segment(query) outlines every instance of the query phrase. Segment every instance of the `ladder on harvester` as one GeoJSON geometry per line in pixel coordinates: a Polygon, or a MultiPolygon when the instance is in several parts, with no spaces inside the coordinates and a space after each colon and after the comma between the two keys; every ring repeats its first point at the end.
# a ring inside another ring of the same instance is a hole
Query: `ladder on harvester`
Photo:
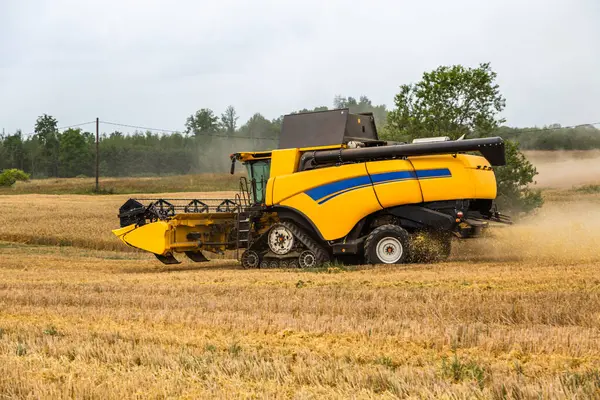
{"type": "Polygon", "coordinates": [[[236,216],[236,258],[240,260],[239,251],[240,248],[248,248],[250,245],[250,230],[251,226],[249,213],[247,210],[251,203],[247,178],[243,177],[240,180],[240,193],[236,195],[236,202],[238,205],[236,216]]]}

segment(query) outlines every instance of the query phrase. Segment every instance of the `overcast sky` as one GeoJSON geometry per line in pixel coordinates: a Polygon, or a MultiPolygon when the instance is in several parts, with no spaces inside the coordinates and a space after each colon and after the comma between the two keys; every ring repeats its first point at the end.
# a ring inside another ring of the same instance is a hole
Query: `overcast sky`
{"type": "Polygon", "coordinates": [[[199,108],[209,107],[219,114],[230,104],[236,106],[242,123],[256,111],[270,119],[300,108],[329,105],[336,94],[351,96],[367,95],[375,103],[391,107],[399,85],[418,80],[423,72],[444,64],[476,65],[490,61],[508,105],[503,115],[511,126],[600,122],[600,0],[395,0],[362,2],[315,0],[278,1],[124,0],[0,0],[0,127],[11,133],[20,128],[30,133],[37,116],[46,113],[57,117],[60,127],[95,119],[169,129],[183,129],[186,117],[199,108]]]}

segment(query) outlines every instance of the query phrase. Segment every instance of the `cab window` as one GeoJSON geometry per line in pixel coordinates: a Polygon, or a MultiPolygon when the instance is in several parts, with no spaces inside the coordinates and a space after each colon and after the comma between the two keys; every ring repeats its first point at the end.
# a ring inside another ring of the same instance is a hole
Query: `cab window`
{"type": "Polygon", "coordinates": [[[248,163],[246,166],[251,184],[250,186],[251,194],[255,203],[265,203],[265,198],[266,186],[270,173],[270,160],[261,160],[248,163]]]}

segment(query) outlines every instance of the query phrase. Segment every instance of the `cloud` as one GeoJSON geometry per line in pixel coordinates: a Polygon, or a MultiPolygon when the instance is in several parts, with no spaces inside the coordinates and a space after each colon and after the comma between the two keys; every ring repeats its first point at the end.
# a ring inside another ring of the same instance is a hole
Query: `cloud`
{"type": "Polygon", "coordinates": [[[187,116],[199,108],[208,107],[219,113],[233,103],[244,121],[257,111],[272,119],[291,110],[331,104],[334,95],[367,95],[376,103],[391,104],[400,84],[417,81],[423,72],[444,64],[458,63],[473,66],[490,60],[508,103],[505,115],[509,124],[518,126],[558,122],[568,124],[600,119],[596,104],[600,94],[599,6],[596,0],[477,1],[473,0],[383,1],[355,4],[345,1],[225,1],[215,2],[186,0],[174,1],[27,1],[8,0],[0,3],[0,126],[11,132],[18,128],[32,130],[36,117],[44,112],[57,116],[61,126],[91,120],[97,116],[104,120],[181,130],[187,116]]]}

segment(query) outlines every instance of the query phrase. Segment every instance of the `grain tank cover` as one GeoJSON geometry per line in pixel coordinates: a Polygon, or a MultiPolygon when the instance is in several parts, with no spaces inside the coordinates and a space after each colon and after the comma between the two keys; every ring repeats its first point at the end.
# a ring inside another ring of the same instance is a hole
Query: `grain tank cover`
{"type": "Polygon", "coordinates": [[[345,144],[351,141],[360,141],[365,142],[378,141],[377,131],[372,113],[353,114],[347,109],[332,110],[285,115],[283,120],[278,149],[291,148],[299,148],[345,144]]]}

